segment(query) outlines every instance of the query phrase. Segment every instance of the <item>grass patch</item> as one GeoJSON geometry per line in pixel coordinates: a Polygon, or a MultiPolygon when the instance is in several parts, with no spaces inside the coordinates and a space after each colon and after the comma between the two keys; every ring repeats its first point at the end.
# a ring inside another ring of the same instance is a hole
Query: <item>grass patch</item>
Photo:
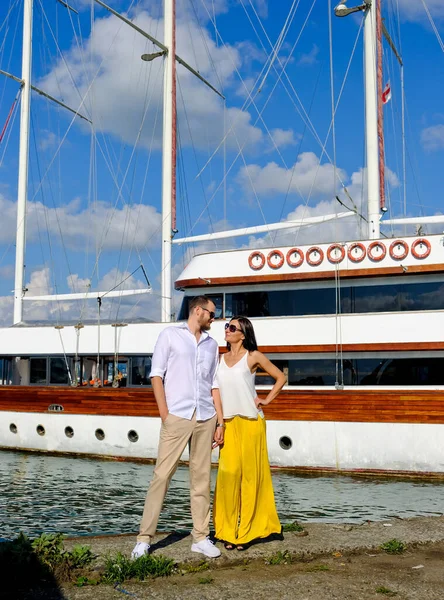
{"type": "Polygon", "coordinates": [[[183,563],[180,565],[180,569],[182,573],[195,573],[202,572],[208,570],[210,566],[208,562],[204,560],[203,560],[198,563],[183,563]]]}
{"type": "Polygon", "coordinates": [[[214,579],[212,577],[208,576],[206,577],[201,577],[198,579],[198,583],[201,584],[209,584],[213,583],[214,579]]]}
{"type": "Polygon", "coordinates": [[[105,583],[122,583],[127,580],[134,579],[141,581],[148,578],[152,578],[168,576],[172,573],[175,565],[174,561],[163,556],[144,555],[134,560],[130,559],[119,552],[114,555],[108,555],[105,560],[105,569],[101,579],[105,583]]]}
{"type": "Polygon", "coordinates": [[[393,597],[397,595],[397,592],[391,590],[383,586],[382,586],[375,588],[375,592],[379,594],[385,595],[389,597],[393,597]]]}
{"type": "Polygon", "coordinates": [[[100,582],[100,578],[94,579],[89,578],[88,576],[80,575],[82,576],[78,576],[74,583],[77,587],[91,586],[98,585],[100,582]]]}
{"type": "Polygon", "coordinates": [[[12,541],[0,544],[0,579],[9,581],[12,585],[22,589],[31,584],[54,585],[56,580],[62,582],[76,580],[79,571],[88,567],[95,557],[91,550],[88,546],[75,546],[71,551],[65,550],[62,533],[55,534],[43,534],[33,540],[22,534],[12,541]]]}
{"type": "Polygon", "coordinates": [[[265,564],[270,565],[291,564],[292,560],[291,555],[288,550],[283,551],[279,551],[271,555],[265,559],[265,564]]]}
{"type": "Polygon", "coordinates": [[[389,554],[402,554],[406,549],[406,544],[396,539],[394,539],[382,544],[379,548],[389,554]]]}
{"type": "Polygon", "coordinates": [[[294,523],[288,523],[283,525],[283,532],[300,532],[304,531],[304,527],[300,525],[297,521],[292,522],[294,523]]]}
{"type": "Polygon", "coordinates": [[[317,564],[313,565],[309,565],[306,569],[307,572],[320,572],[329,571],[330,569],[331,568],[327,565],[321,564],[317,564]]]}

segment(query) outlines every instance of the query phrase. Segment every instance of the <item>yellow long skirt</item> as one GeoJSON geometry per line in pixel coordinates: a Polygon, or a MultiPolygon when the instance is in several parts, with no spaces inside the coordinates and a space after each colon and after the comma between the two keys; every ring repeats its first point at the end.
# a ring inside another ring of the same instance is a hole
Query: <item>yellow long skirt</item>
{"type": "Polygon", "coordinates": [[[219,462],[213,509],[213,519],[216,538],[235,544],[246,544],[258,538],[265,538],[272,534],[281,532],[281,526],[276,510],[266,440],[266,420],[260,417],[256,420],[237,416],[226,421],[224,444],[220,449],[219,462]]]}

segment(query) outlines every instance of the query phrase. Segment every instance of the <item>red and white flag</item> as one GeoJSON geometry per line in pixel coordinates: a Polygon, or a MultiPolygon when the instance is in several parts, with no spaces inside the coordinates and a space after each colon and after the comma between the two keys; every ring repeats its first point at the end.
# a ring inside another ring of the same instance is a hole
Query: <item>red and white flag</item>
{"type": "Polygon", "coordinates": [[[391,99],[391,92],[390,81],[388,81],[383,90],[382,95],[382,100],[383,104],[384,104],[388,103],[391,99]]]}

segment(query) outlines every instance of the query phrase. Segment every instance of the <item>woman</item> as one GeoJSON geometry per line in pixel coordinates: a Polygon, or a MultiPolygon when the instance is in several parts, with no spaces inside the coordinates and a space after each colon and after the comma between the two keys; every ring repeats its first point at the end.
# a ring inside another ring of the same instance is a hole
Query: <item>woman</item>
{"type": "Polygon", "coordinates": [[[220,428],[216,431],[215,440],[221,445],[213,511],[216,538],[224,540],[226,549],[244,550],[251,541],[281,532],[281,527],[276,510],[267,450],[265,421],[261,407],[269,404],[278,394],[286,382],[285,375],[258,350],[253,327],[248,318],[240,316],[232,318],[225,326],[225,336],[228,352],[221,357],[213,388],[213,397],[218,415],[223,414],[225,431],[222,439],[220,428]],[[254,383],[256,370],[260,369],[275,379],[275,384],[265,398],[258,398],[254,383]]]}

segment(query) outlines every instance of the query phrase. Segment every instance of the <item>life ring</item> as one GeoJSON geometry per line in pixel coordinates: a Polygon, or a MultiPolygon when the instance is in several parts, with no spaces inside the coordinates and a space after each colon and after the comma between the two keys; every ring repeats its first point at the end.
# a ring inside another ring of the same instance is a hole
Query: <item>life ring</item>
{"type": "Polygon", "coordinates": [[[384,259],[386,255],[387,251],[385,244],[379,241],[375,241],[370,244],[367,249],[367,254],[370,259],[374,262],[378,262],[384,259]],[[380,253],[374,253],[378,251],[380,253]]]}
{"type": "Polygon", "coordinates": [[[265,264],[265,258],[264,254],[258,251],[255,251],[250,254],[248,261],[250,268],[254,270],[259,270],[263,268],[265,264]]]}
{"type": "Polygon", "coordinates": [[[353,242],[349,247],[348,252],[348,256],[349,260],[355,263],[361,262],[366,256],[366,249],[363,243],[357,242],[353,242]],[[358,253],[354,252],[358,249],[358,253]]]}
{"type": "Polygon", "coordinates": [[[269,267],[273,269],[277,269],[281,268],[284,263],[284,257],[283,253],[279,250],[273,250],[268,254],[267,259],[267,263],[269,267]]]}
{"type": "Polygon", "coordinates": [[[296,268],[300,266],[303,262],[304,260],[304,254],[302,250],[298,248],[291,248],[287,253],[286,258],[287,264],[291,267],[296,268]],[[294,260],[294,255],[297,255],[298,259],[294,260]]]}
{"type": "Polygon", "coordinates": [[[413,242],[411,248],[411,252],[414,257],[418,259],[423,259],[428,257],[431,251],[431,244],[427,239],[423,238],[419,238],[413,242]],[[425,247],[425,251],[422,253],[418,252],[417,247],[425,247]]]}
{"type": "Polygon", "coordinates": [[[333,244],[328,248],[327,253],[327,258],[331,263],[335,264],[339,263],[344,259],[345,255],[345,250],[342,244],[333,244]],[[339,251],[339,256],[335,256],[336,252],[339,251]]]}
{"type": "Polygon", "coordinates": [[[324,253],[322,249],[318,247],[312,247],[307,250],[306,257],[307,263],[312,266],[317,266],[322,263],[322,262],[324,258],[324,253]],[[318,259],[314,259],[310,258],[310,256],[315,253],[319,254],[318,255],[318,259]]]}
{"type": "Polygon", "coordinates": [[[395,240],[390,246],[389,251],[391,258],[395,260],[402,260],[407,256],[409,248],[407,243],[405,241],[401,240],[395,240]],[[399,251],[400,248],[402,248],[402,252],[400,254],[399,251]],[[398,253],[395,252],[395,249],[398,249],[398,253]]]}

